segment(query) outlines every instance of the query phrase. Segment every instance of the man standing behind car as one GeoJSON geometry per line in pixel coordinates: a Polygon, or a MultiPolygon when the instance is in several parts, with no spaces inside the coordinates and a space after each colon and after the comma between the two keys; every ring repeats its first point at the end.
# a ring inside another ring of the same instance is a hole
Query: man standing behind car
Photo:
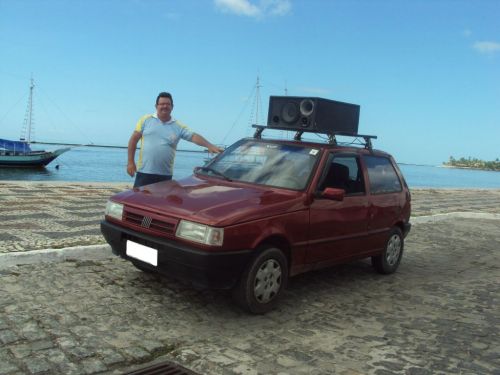
{"type": "Polygon", "coordinates": [[[173,100],[171,94],[166,92],[161,92],[156,99],[156,114],[148,115],[143,116],[138,122],[128,144],[128,157],[127,172],[132,177],[136,174],[134,185],[136,187],[172,179],[174,161],[177,145],[180,139],[183,139],[207,148],[212,153],[220,153],[222,150],[208,141],[200,135],[193,132],[186,126],[171,117],[171,113],[173,109],[173,100]],[[138,170],[135,163],[135,154],[139,138],[141,141],[141,147],[138,162],[138,170]]]}

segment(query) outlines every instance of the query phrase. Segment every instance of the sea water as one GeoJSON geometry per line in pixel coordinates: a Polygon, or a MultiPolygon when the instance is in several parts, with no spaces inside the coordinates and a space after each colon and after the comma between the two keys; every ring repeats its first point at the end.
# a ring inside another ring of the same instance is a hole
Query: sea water
{"type": "MultiPolygon", "coordinates": [[[[126,148],[88,147],[75,147],[56,159],[45,168],[39,169],[5,168],[0,168],[0,180],[43,181],[92,182],[116,182],[133,183],[133,179],[126,173],[127,153],[126,148]]],[[[500,172],[465,169],[449,168],[402,164],[400,167],[410,188],[422,187],[429,188],[500,188],[500,172]]],[[[194,167],[204,165],[209,155],[205,152],[193,152],[179,150],[176,155],[174,171],[174,179],[178,179],[192,174],[194,167]]]]}

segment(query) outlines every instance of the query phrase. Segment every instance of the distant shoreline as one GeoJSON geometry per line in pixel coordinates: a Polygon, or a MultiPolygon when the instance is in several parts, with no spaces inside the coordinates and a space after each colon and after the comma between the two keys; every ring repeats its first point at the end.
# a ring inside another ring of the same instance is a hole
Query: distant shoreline
{"type": "Polygon", "coordinates": [[[435,165],[433,164],[425,164],[409,163],[397,162],[398,165],[414,166],[427,167],[435,167],[435,165]]]}
{"type": "Polygon", "coordinates": [[[456,166],[452,165],[442,164],[440,167],[446,168],[457,169],[476,170],[481,171],[485,171],[500,172],[500,170],[495,169],[481,168],[477,167],[461,166],[456,166]]]}
{"type": "Polygon", "coordinates": [[[497,157],[495,161],[487,161],[471,157],[465,158],[456,159],[451,155],[448,162],[444,162],[441,164],[445,167],[448,167],[464,169],[480,170],[493,171],[500,171],[500,161],[497,157]]]}

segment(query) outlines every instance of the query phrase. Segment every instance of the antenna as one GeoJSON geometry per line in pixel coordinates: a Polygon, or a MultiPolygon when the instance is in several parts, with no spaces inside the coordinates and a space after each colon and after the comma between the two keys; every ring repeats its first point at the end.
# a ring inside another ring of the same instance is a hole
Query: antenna
{"type": "Polygon", "coordinates": [[[261,100],[260,95],[260,88],[262,87],[260,83],[260,78],[261,77],[257,76],[256,87],[256,98],[255,96],[256,103],[256,107],[255,118],[256,122],[254,123],[258,124],[259,122],[259,109],[261,100]]]}

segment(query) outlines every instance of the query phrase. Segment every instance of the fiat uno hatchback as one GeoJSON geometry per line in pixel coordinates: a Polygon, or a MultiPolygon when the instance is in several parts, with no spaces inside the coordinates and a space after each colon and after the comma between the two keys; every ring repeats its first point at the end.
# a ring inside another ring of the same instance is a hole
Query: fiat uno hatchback
{"type": "Polygon", "coordinates": [[[172,275],[207,287],[232,288],[235,301],[255,313],[263,313],[274,307],[290,276],[339,263],[369,257],[377,271],[387,274],[396,271],[403,253],[403,241],[410,228],[410,193],[402,174],[390,154],[370,149],[308,142],[249,138],[238,141],[205,166],[197,168],[192,176],[175,181],[161,182],[117,194],[109,200],[101,227],[102,232],[114,253],[130,261],[139,269],[172,275]]]}
{"type": "Polygon", "coordinates": [[[231,289],[236,303],[253,313],[264,313],[275,307],[287,284],[288,278],[304,272],[358,259],[369,258],[377,271],[386,275],[395,272],[402,258],[404,239],[410,229],[410,192],[401,172],[390,154],[372,149],[370,136],[352,136],[365,139],[361,146],[343,146],[337,143],[334,135],[330,134],[328,143],[300,141],[301,130],[295,140],[271,140],[262,138],[263,127],[257,126],[255,137],[240,140],[202,167],[196,168],[193,175],[185,178],[153,184],[120,193],[111,197],[107,204],[101,231],[115,254],[130,261],[140,270],[174,276],[204,287],[231,289]]]}

